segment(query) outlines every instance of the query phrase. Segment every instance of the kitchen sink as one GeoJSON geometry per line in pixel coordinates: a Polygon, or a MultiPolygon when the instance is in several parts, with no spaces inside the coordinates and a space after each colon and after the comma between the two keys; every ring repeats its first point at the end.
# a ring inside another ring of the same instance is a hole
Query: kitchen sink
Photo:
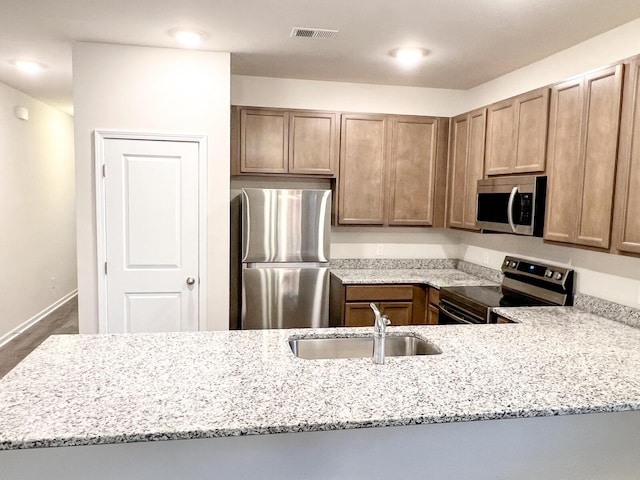
{"type": "MultiPolygon", "coordinates": [[[[373,336],[355,337],[293,338],[288,341],[294,356],[305,359],[326,359],[371,357],[373,349],[373,336]]],[[[438,347],[421,338],[411,335],[388,335],[385,340],[385,356],[400,356],[435,355],[443,353],[438,347]]]]}

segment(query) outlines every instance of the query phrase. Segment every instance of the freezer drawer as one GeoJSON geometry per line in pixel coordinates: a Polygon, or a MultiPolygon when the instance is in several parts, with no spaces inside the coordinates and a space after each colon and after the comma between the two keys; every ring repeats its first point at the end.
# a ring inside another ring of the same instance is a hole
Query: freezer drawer
{"type": "Polygon", "coordinates": [[[263,329],[274,328],[327,327],[329,323],[329,267],[306,268],[296,267],[285,267],[273,268],[269,267],[253,268],[244,267],[242,273],[242,329],[263,329]]]}

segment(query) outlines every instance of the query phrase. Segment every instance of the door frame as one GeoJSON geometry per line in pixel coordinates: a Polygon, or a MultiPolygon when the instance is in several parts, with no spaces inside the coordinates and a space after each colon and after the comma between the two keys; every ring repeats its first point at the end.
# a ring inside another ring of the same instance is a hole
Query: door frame
{"type": "Polygon", "coordinates": [[[94,133],[94,168],[95,190],[96,224],[96,266],[98,294],[98,333],[106,333],[108,325],[106,307],[107,280],[105,272],[106,252],[106,227],[105,180],[103,173],[105,145],[105,141],[121,139],[182,142],[198,143],[198,258],[199,280],[198,291],[198,330],[204,330],[206,326],[207,310],[207,225],[208,147],[207,136],[203,134],[110,130],[96,129],[94,133]]]}

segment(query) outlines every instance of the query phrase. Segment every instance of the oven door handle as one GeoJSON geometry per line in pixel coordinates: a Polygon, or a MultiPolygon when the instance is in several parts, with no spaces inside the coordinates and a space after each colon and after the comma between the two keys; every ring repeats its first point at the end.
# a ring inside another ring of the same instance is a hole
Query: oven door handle
{"type": "Polygon", "coordinates": [[[515,234],[516,230],[516,227],[513,220],[513,208],[515,200],[515,196],[519,193],[519,186],[514,186],[510,194],[508,202],[507,212],[508,222],[511,229],[515,234]]]}
{"type": "Polygon", "coordinates": [[[441,303],[439,307],[441,311],[442,311],[447,315],[448,315],[455,320],[461,322],[459,323],[471,324],[473,323],[453,313],[445,308],[442,303],[441,303]]]}

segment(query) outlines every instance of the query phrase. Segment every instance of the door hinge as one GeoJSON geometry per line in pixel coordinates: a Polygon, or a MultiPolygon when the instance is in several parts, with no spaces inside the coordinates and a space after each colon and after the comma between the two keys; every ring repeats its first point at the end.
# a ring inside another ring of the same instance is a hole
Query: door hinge
{"type": "Polygon", "coordinates": [[[107,273],[107,262],[104,262],[104,272],[106,276],[107,273]]]}
{"type": "Polygon", "coordinates": [[[106,164],[103,164],[102,167],[102,176],[103,178],[106,177],[106,164]]]}

